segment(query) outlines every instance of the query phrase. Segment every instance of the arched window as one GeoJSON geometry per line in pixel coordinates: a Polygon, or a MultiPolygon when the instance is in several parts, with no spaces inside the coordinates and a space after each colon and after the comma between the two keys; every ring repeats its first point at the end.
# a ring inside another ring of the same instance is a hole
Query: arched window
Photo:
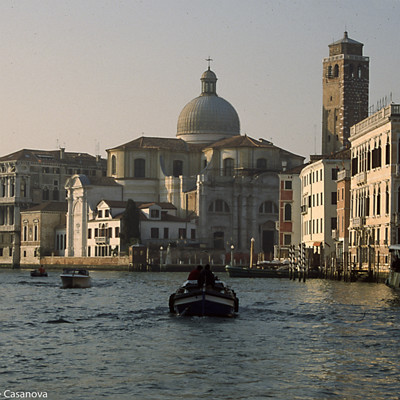
{"type": "Polygon", "coordinates": [[[277,214],[278,212],[278,208],[276,204],[274,202],[270,201],[266,201],[262,203],[259,208],[259,213],[264,214],[277,214]]]}
{"type": "Polygon", "coordinates": [[[376,215],[380,215],[381,213],[381,195],[380,188],[378,188],[377,196],[376,209],[376,215]]]}
{"type": "Polygon", "coordinates": [[[350,64],[349,67],[349,76],[353,78],[354,78],[354,68],[353,64],[350,64]]]}
{"type": "Polygon", "coordinates": [[[137,178],[144,178],[145,176],[145,159],[138,158],[134,160],[134,177],[137,178]]]}
{"type": "Polygon", "coordinates": [[[335,64],[334,69],[334,77],[339,77],[339,68],[338,64],[335,64]]]}
{"type": "Polygon", "coordinates": [[[389,165],[390,163],[390,145],[389,138],[387,138],[385,153],[385,161],[386,165],[389,165]]]}
{"type": "Polygon", "coordinates": [[[112,155],[111,162],[111,174],[114,175],[116,174],[116,156],[114,155],[112,155]]]}
{"type": "Polygon", "coordinates": [[[256,164],[256,168],[259,169],[263,170],[267,169],[267,160],[264,158],[258,158],[256,164]]]}
{"type": "Polygon", "coordinates": [[[389,190],[389,186],[387,184],[386,187],[386,214],[389,214],[390,198],[389,190]]]}
{"type": "Polygon", "coordinates": [[[291,204],[285,204],[284,211],[284,217],[285,221],[291,221],[292,219],[292,208],[291,204]]]}
{"type": "Polygon", "coordinates": [[[234,172],[234,160],[231,158],[226,158],[225,160],[224,158],[223,165],[224,170],[223,172],[224,176],[233,176],[234,172]]]}
{"type": "Polygon", "coordinates": [[[182,175],[183,175],[183,161],[179,160],[174,160],[173,163],[173,175],[174,177],[178,177],[182,175]]]}
{"type": "Polygon", "coordinates": [[[223,200],[222,199],[218,199],[210,203],[208,211],[210,212],[217,213],[229,213],[230,211],[229,205],[223,200]]]}

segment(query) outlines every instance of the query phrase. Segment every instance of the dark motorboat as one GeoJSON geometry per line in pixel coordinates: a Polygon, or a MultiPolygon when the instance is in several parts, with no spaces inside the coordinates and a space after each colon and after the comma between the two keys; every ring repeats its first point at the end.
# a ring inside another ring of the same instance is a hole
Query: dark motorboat
{"type": "Polygon", "coordinates": [[[269,278],[289,278],[289,271],[288,267],[276,268],[257,268],[253,267],[253,268],[238,266],[226,266],[225,268],[228,273],[230,277],[246,277],[269,278]]]}
{"type": "Polygon", "coordinates": [[[91,288],[91,279],[89,275],[89,271],[85,269],[80,268],[76,269],[71,268],[63,269],[63,273],[60,275],[62,282],[62,288],[91,288]]]}
{"type": "Polygon", "coordinates": [[[48,277],[48,275],[46,271],[34,270],[30,272],[31,277],[48,277]]]}
{"type": "Polygon", "coordinates": [[[199,287],[197,281],[191,281],[187,280],[169,299],[169,308],[171,313],[175,313],[179,315],[198,316],[216,316],[229,317],[233,316],[238,312],[239,304],[239,300],[236,296],[235,292],[221,281],[216,280],[214,285],[199,287]]]}

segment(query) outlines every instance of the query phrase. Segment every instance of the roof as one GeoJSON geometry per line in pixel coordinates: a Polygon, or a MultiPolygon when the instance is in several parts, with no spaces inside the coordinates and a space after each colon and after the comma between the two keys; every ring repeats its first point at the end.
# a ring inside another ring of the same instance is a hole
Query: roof
{"type": "Polygon", "coordinates": [[[45,202],[34,206],[27,209],[21,212],[35,212],[39,211],[44,212],[67,212],[68,208],[67,202],[52,202],[48,201],[50,202],[45,202]]]}
{"type": "Polygon", "coordinates": [[[164,202],[152,202],[148,203],[139,203],[137,208],[144,209],[148,208],[153,205],[157,205],[164,209],[176,210],[176,208],[172,203],[164,202]]]}
{"type": "Polygon", "coordinates": [[[0,162],[9,161],[25,161],[36,162],[40,163],[53,162],[68,164],[77,164],[81,163],[92,164],[96,164],[100,161],[102,163],[106,163],[105,159],[99,158],[86,153],[66,152],[62,149],[56,150],[44,150],[24,149],[19,150],[19,151],[0,157],[0,162]]]}
{"type": "Polygon", "coordinates": [[[205,146],[199,145],[195,145],[187,143],[184,140],[176,138],[145,137],[143,136],[138,138],[114,148],[109,149],[106,151],[115,150],[144,149],[169,150],[186,152],[198,150],[200,151],[205,146]]]}
{"type": "Polygon", "coordinates": [[[331,46],[343,43],[355,44],[359,45],[363,45],[363,44],[359,42],[349,38],[348,36],[348,32],[346,30],[344,33],[344,37],[341,39],[336,41],[329,45],[330,46],[331,46]]]}
{"type": "Polygon", "coordinates": [[[308,165],[308,163],[304,164],[302,164],[286,170],[281,172],[281,174],[300,174],[300,173],[304,167],[308,165]]]}

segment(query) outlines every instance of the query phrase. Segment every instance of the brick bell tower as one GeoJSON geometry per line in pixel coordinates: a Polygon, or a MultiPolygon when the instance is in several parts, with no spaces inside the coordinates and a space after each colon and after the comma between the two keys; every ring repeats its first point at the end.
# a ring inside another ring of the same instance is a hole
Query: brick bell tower
{"type": "Polygon", "coordinates": [[[350,133],[350,127],[359,122],[368,116],[369,86],[369,57],[363,56],[363,44],[349,38],[346,31],[343,38],[329,45],[329,57],[323,59],[323,102],[322,125],[322,154],[327,155],[334,153],[348,146],[348,140],[350,133]]]}

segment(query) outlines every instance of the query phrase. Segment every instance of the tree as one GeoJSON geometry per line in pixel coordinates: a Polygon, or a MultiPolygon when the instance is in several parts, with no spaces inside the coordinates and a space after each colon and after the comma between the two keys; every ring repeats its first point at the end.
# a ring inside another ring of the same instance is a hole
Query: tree
{"type": "Polygon", "coordinates": [[[140,242],[140,211],[137,207],[135,202],[131,199],[129,199],[125,210],[121,220],[121,234],[120,232],[121,244],[124,246],[140,242]]]}

